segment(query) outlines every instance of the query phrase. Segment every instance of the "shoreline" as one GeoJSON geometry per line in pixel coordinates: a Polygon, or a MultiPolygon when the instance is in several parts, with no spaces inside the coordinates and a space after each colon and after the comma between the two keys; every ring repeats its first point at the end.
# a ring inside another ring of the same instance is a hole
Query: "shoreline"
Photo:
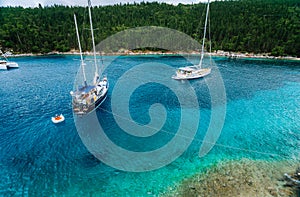
{"type": "MultiPolygon", "coordinates": [[[[244,53],[239,52],[235,52],[217,51],[218,52],[213,52],[210,54],[214,57],[225,57],[231,59],[261,59],[282,60],[287,60],[300,61],[300,58],[296,57],[288,56],[281,56],[277,57],[264,53],[265,54],[244,53]]],[[[176,52],[172,52],[152,51],[126,51],[122,52],[102,53],[103,56],[128,56],[149,55],[163,55],[167,56],[180,55],[200,55],[200,53],[195,51],[187,52],[180,51],[176,52]]],[[[14,54],[13,54],[7,57],[11,57],[15,58],[16,57],[26,57],[41,56],[62,55],[80,55],[79,51],[76,51],[72,50],[74,51],[64,52],[52,52],[45,54],[38,53],[34,54],[35,53],[14,54]]],[[[84,52],[83,55],[93,55],[93,53],[91,52],[84,52]]]]}

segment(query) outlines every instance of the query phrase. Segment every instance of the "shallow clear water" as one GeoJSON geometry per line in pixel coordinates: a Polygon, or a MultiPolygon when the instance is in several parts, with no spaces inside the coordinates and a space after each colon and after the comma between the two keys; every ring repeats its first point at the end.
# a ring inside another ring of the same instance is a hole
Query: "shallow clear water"
{"type": "MultiPolygon", "coordinates": [[[[257,60],[230,60],[223,58],[214,58],[225,84],[227,99],[227,110],[225,122],[221,135],[211,152],[203,158],[199,158],[198,153],[211,116],[211,107],[209,91],[204,80],[195,80],[190,82],[197,95],[201,113],[200,126],[192,143],[184,154],[172,163],[158,170],[140,173],[124,172],[105,165],[88,152],[77,133],[71,109],[71,99],[70,95],[79,65],[78,56],[52,56],[48,57],[30,57],[13,59],[19,63],[20,68],[12,70],[0,72],[0,98],[1,102],[0,115],[0,195],[34,195],[38,196],[61,195],[139,196],[156,195],[169,190],[182,180],[224,159],[246,158],[269,160],[300,160],[300,63],[293,61],[257,60]],[[63,113],[66,119],[63,124],[55,125],[49,120],[57,113],[63,113]]],[[[168,116],[162,132],[157,133],[154,137],[139,139],[126,134],[118,127],[111,113],[110,96],[118,79],[128,70],[141,63],[162,63],[167,64],[175,68],[186,63],[182,57],[136,56],[135,57],[117,57],[105,71],[110,81],[110,87],[108,98],[97,112],[98,117],[103,127],[107,129],[107,135],[116,143],[125,148],[135,151],[144,151],[155,150],[171,140],[178,125],[180,108],[179,101],[171,90],[158,83],[149,83],[137,88],[130,99],[130,112],[133,120],[145,125],[150,119],[148,112],[150,106],[154,103],[162,103],[165,107],[168,116]]],[[[163,73],[163,77],[169,78],[174,73],[163,73]]],[[[185,84],[174,81],[179,87],[185,84]]],[[[106,56],[107,60],[114,58],[106,56]]]]}

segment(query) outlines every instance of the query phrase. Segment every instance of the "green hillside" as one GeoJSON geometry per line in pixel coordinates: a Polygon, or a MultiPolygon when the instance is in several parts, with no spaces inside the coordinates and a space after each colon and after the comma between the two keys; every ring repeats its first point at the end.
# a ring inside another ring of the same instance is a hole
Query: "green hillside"
{"type": "MultiPolygon", "coordinates": [[[[216,1],[211,3],[211,35],[214,50],[237,51],[243,52],[266,53],[272,53],[274,55],[285,55],[300,56],[300,4],[299,0],[237,0],[233,1],[216,1]]],[[[56,6],[40,8],[4,7],[0,7],[0,49],[4,50],[8,50],[12,49],[15,53],[27,53],[31,52],[36,53],[40,52],[45,53],[53,51],[66,52],[77,47],[74,23],[73,18],[73,13],[76,13],[79,26],[83,39],[82,40],[83,50],[90,50],[90,32],[84,28],[89,28],[87,8],[80,7],[56,6]]],[[[163,3],[149,3],[131,4],[97,7],[93,7],[93,16],[94,28],[96,28],[95,39],[97,43],[111,35],[128,28],[143,26],[160,26],[167,27],[181,31],[189,35],[198,40],[202,37],[202,29],[204,21],[205,4],[201,4],[186,5],[180,4],[176,6],[163,3]]]]}

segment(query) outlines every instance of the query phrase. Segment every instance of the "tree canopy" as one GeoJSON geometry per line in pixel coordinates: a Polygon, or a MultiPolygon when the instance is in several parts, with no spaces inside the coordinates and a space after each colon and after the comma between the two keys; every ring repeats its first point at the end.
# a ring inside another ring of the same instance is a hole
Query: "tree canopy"
{"type": "MultiPolygon", "coordinates": [[[[300,56],[300,4],[299,0],[228,0],[226,1],[215,1],[211,3],[210,16],[212,48],[216,50],[262,53],[271,53],[274,55],[285,55],[300,56]]],[[[73,16],[76,13],[79,26],[79,30],[82,37],[82,44],[83,50],[91,50],[91,41],[89,27],[87,8],[83,7],[56,6],[32,8],[12,7],[0,7],[0,49],[5,50],[12,50],[16,53],[47,53],[53,51],[67,52],[78,47],[76,37],[73,16]]],[[[143,26],[159,26],[166,27],[178,30],[187,34],[199,41],[202,37],[202,31],[206,4],[202,3],[189,5],[180,4],[176,6],[164,3],[152,2],[153,3],[141,2],[143,3],[121,4],[109,6],[100,6],[94,7],[92,12],[95,31],[95,41],[98,43],[109,36],[126,29],[143,26]]]]}

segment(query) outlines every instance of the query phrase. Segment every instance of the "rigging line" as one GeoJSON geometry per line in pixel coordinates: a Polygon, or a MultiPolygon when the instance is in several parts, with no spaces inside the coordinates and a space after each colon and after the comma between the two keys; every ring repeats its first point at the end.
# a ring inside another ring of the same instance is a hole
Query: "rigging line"
{"type": "Polygon", "coordinates": [[[102,51],[100,49],[99,55],[100,53],[100,59],[101,63],[100,72],[101,76],[103,73],[102,73],[104,70],[104,63],[102,51]]]}
{"type": "Polygon", "coordinates": [[[212,53],[211,55],[212,51],[212,47],[211,34],[211,12],[209,12],[209,16],[208,20],[209,26],[209,48],[210,46],[209,51],[210,63],[211,67],[213,65],[212,60],[212,53]]]}
{"type": "MultiPolygon", "coordinates": [[[[255,153],[263,155],[275,156],[283,158],[289,159],[289,157],[282,155],[274,153],[270,153],[264,152],[248,149],[231,146],[222,144],[214,143],[202,140],[195,138],[191,138],[191,137],[179,134],[175,134],[176,135],[183,138],[193,140],[197,142],[211,144],[215,146],[222,147],[228,149],[232,149],[247,152],[255,153]]],[[[136,122],[122,116],[114,113],[103,108],[99,107],[99,109],[100,109],[115,116],[119,117],[130,122],[137,124],[136,122]]],[[[174,133],[172,133],[163,129],[159,131],[172,135],[174,135],[174,133]]],[[[142,125],[151,129],[158,130],[158,128],[156,128],[146,125],[142,125]]],[[[189,130],[188,128],[185,129],[189,130]]]]}
{"type": "MultiPolygon", "coordinates": [[[[81,31],[81,36],[84,41],[84,30],[85,28],[84,29],[85,25],[86,15],[87,8],[84,9],[83,20],[83,26],[81,27],[83,27],[81,31]]],[[[87,46],[86,46],[85,47],[86,51],[87,50],[87,46]]],[[[85,45],[87,44],[84,42],[85,44],[85,45]]]]}
{"type": "Polygon", "coordinates": [[[91,9],[92,9],[91,2],[92,1],[88,0],[88,7],[89,15],[90,25],[92,40],[93,49],[94,61],[95,70],[95,74],[98,75],[98,69],[97,65],[96,52],[94,37],[93,26],[92,20],[91,9]]]}
{"type": "MultiPolygon", "coordinates": [[[[200,18],[200,20],[198,24],[198,27],[196,29],[196,34],[199,35],[201,34],[199,33],[202,33],[203,28],[204,30],[202,23],[202,21],[205,15],[206,11],[205,7],[206,8],[205,6],[203,10],[202,9],[202,14],[200,18]]],[[[199,8],[200,6],[201,5],[203,4],[199,4],[199,8]]],[[[201,37],[198,38],[201,39],[201,37]]]]}
{"type": "Polygon", "coordinates": [[[200,62],[198,66],[199,67],[200,67],[201,69],[203,60],[204,54],[204,50],[206,35],[206,33],[208,18],[210,6],[210,1],[208,0],[206,14],[205,23],[203,37],[201,51],[201,57],[200,62]]]}
{"type": "Polygon", "coordinates": [[[80,53],[81,63],[82,70],[84,79],[84,83],[86,87],[87,86],[87,82],[85,72],[85,64],[83,58],[81,45],[80,38],[78,30],[77,19],[76,20],[76,16],[74,13],[74,19],[76,31],[76,33],[78,41],[78,45],[80,53]]]}

